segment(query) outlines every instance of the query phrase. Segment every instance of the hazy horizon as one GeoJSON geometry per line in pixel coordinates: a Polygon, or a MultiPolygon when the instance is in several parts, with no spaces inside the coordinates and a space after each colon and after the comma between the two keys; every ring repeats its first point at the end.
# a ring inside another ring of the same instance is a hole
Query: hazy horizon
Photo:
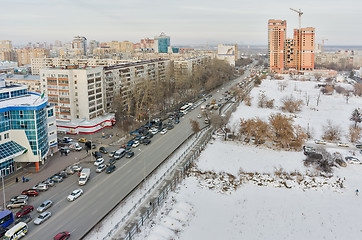
{"type": "Polygon", "coordinates": [[[322,38],[328,39],[324,45],[358,46],[362,44],[362,33],[357,31],[360,22],[359,13],[362,3],[356,0],[349,0],[342,2],[335,0],[322,0],[317,2],[310,0],[298,3],[294,3],[286,0],[274,1],[261,0],[257,1],[246,0],[242,1],[234,0],[219,1],[209,0],[187,0],[176,3],[169,0],[156,0],[151,2],[142,0],[136,0],[132,2],[122,2],[113,0],[97,1],[93,0],[85,1],[81,0],[75,1],[65,0],[57,3],[41,0],[26,1],[21,0],[2,3],[3,9],[9,9],[1,14],[0,19],[3,23],[1,40],[11,40],[15,46],[29,42],[46,42],[51,43],[57,40],[64,42],[69,42],[77,35],[85,36],[89,40],[96,40],[102,42],[108,42],[113,40],[137,42],[141,39],[147,37],[152,38],[162,32],[171,37],[171,45],[199,45],[223,43],[237,43],[241,45],[267,45],[267,19],[278,19],[287,20],[288,37],[292,37],[292,30],[298,27],[298,14],[288,8],[301,9],[304,13],[302,17],[302,27],[316,27],[316,44],[321,43],[322,38]]]}

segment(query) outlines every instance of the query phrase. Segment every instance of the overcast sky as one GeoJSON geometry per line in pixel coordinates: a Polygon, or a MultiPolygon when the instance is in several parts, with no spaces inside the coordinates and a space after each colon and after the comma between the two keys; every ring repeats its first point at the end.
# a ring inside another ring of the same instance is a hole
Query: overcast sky
{"type": "Polygon", "coordinates": [[[304,13],[302,17],[302,27],[316,27],[316,43],[320,43],[322,38],[328,38],[326,45],[362,45],[362,0],[306,0],[302,1],[290,0],[154,0],[134,0],[130,1],[122,0],[64,0],[60,1],[48,0],[1,0],[0,29],[0,40],[12,40],[15,45],[30,42],[53,42],[58,39],[64,42],[72,40],[73,36],[82,35],[89,40],[97,40],[103,42],[115,40],[122,41],[127,40],[138,43],[141,38],[148,37],[152,38],[163,31],[171,37],[171,45],[231,43],[254,45],[267,45],[267,19],[280,19],[287,20],[288,35],[292,38],[292,29],[298,27],[298,14],[288,8],[302,9],[304,13]]]}

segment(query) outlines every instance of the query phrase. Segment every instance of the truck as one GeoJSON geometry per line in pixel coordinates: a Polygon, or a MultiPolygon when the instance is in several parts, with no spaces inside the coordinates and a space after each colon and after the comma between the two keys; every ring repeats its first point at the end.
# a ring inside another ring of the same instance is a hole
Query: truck
{"type": "Polygon", "coordinates": [[[80,173],[79,182],[78,180],[79,185],[85,185],[88,180],[90,176],[90,168],[83,168],[81,172],[80,173]]]}

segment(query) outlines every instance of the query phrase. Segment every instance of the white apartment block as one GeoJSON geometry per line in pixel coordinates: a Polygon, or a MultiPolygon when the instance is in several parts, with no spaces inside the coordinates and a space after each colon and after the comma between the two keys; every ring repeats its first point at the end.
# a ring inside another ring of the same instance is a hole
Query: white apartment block
{"type": "Polygon", "coordinates": [[[167,70],[171,60],[157,59],[152,59],[154,60],[149,60],[116,65],[104,67],[105,93],[105,103],[107,111],[111,111],[114,96],[118,93],[122,96],[122,102],[123,106],[127,106],[129,97],[132,93],[133,88],[143,81],[149,81],[156,82],[165,79],[167,70]]]}
{"type": "Polygon", "coordinates": [[[107,66],[125,63],[131,62],[134,60],[123,60],[105,59],[87,58],[83,59],[73,58],[32,58],[31,61],[31,70],[33,75],[39,75],[41,67],[42,68],[47,68],[56,67],[58,68],[65,67],[68,65],[89,66],[93,67],[94,66],[107,66]]]}
{"type": "Polygon", "coordinates": [[[55,106],[55,110],[56,118],[60,120],[68,120],[83,119],[88,120],[104,115],[103,71],[103,67],[84,67],[72,66],[68,66],[59,68],[44,68],[40,70],[41,86],[41,92],[47,94],[49,98],[49,103],[55,106]]]}

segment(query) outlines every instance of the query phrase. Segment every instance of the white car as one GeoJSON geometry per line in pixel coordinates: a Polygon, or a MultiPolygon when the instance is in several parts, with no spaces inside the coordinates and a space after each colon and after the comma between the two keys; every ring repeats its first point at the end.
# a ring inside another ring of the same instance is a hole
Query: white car
{"type": "Polygon", "coordinates": [[[135,140],[132,146],[133,147],[135,148],[139,146],[140,144],[140,142],[136,140],[136,142],[135,140]]]}
{"type": "Polygon", "coordinates": [[[321,144],[326,145],[326,141],[322,140],[315,140],[316,145],[317,144],[321,144]]]}
{"type": "Polygon", "coordinates": [[[340,141],[337,145],[341,147],[349,147],[349,144],[341,142],[340,141]]]}
{"type": "Polygon", "coordinates": [[[82,150],[82,146],[79,145],[79,143],[75,143],[74,148],[76,151],[81,151],[82,150]]]}
{"type": "Polygon", "coordinates": [[[107,166],[105,164],[101,164],[97,167],[96,172],[99,173],[105,170],[107,166]]]}
{"type": "Polygon", "coordinates": [[[51,213],[49,212],[45,212],[41,213],[34,221],[34,224],[37,225],[41,224],[42,223],[51,217],[51,213]]]}
{"type": "Polygon", "coordinates": [[[203,115],[199,114],[198,113],[197,118],[201,118],[202,116],[203,115]]]}
{"type": "Polygon", "coordinates": [[[103,158],[99,158],[94,162],[94,166],[98,166],[104,163],[105,160],[103,158]]]}
{"type": "Polygon", "coordinates": [[[160,133],[163,135],[167,133],[167,129],[165,128],[163,129],[162,129],[160,133]]]}
{"type": "Polygon", "coordinates": [[[361,164],[361,161],[357,158],[349,156],[345,157],[345,158],[349,164],[361,164]]]}
{"type": "Polygon", "coordinates": [[[75,200],[83,194],[83,190],[81,189],[77,189],[73,191],[67,198],[68,201],[73,201],[75,200]]]}

